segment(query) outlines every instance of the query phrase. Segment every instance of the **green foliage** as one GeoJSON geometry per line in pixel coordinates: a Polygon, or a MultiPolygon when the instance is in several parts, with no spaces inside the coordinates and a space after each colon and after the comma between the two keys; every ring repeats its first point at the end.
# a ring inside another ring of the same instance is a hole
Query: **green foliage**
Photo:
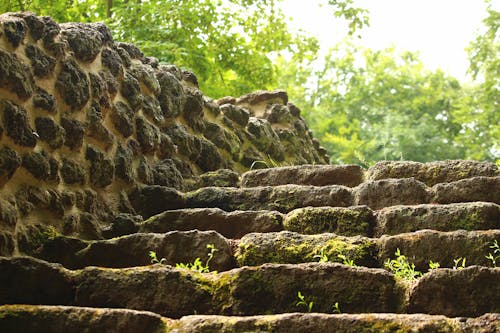
{"type": "Polygon", "coordinates": [[[336,314],[340,314],[342,313],[340,309],[339,304],[338,302],[334,302],[336,303],[332,306],[333,308],[332,313],[336,314]]]}
{"type": "MultiPolygon", "coordinates": [[[[29,10],[39,15],[49,15],[59,22],[90,22],[103,21],[109,26],[115,40],[135,43],[146,55],[157,57],[161,62],[179,65],[194,71],[199,78],[202,90],[209,96],[216,98],[228,95],[238,96],[254,90],[276,88],[277,71],[273,61],[276,54],[285,53],[292,54],[298,59],[315,54],[318,49],[318,40],[301,32],[293,34],[288,27],[289,19],[284,16],[278,4],[282,0],[199,0],[195,1],[175,0],[143,0],[139,1],[117,0],[58,1],[46,0],[5,0],[0,5],[0,12],[25,10],[29,10]]],[[[368,23],[366,12],[352,5],[352,0],[330,1],[330,7],[334,9],[334,16],[348,20],[351,33],[368,23]]]]}
{"type": "Polygon", "coordinates": [[[455,270],[459,270],[465,268],[466,264],[466,259],[465,257],[461,257],[453,260],[454,264],[453,269],[455,270]]]}
{"type": "Polygon", "coordinates": [[[208,244],[207,247],[210,250],[208,254],[208,258],[205,264],[204,264],[200,258],[196,258],[193,263],[176,263],[175,267],[178,268],[188,269],[196,271],[203,273],[207,273],[210,272],[209,264],[212,259],[213,258],[215,253],[215,252],[219,250],[215,248],[214,244],[208,244]]]}
{"type": "Polygon", "coordinates": [[[440,263],[438,262],[433,262],[432,259],[429,263],[429,271],[436,269],[438,269],[440,267],[440,263]]]}
{"type": "Polygon", "coordinates": [[[312,312],[314,302],[309,300],[306,300],[305,296],[300,292],[302,291],[298,291],[297,295],[298,299],[297,303],[296,301],[296,306],[301,307],[305,307],[309,313],[312,312]]]}
{"type": "Polygon", "coordinates": [[[406,256],[402,255],[398,247],[395,253],[397,259],[387,259],[384,263],[384,267],[391,271],[395,276],[403,279],[412,281],[422,276],[421,272],[415,270],[415,265],[412,263],[410,263],[406,256]]]}
{"type": "Polygon", "coordinates": [[[322,248],[319,252],[318,254],[314,255],[314,257],[316,260],[317,258],[320,263],[328,262],[329,261],[329,257],[328,256],[325,252],[325,249],[322,248]]]}
{"type": "MultiPolygon", "coordinates": [[[[319,263],[329,262],[330,260],[328,256],[325,252],[326,248],[322,248],[313,258],[318,259],[319,263]]],[[[350,259],[345,255],[341,253],[336,256],[342,261],[342,264],[350,266],[356,266],[353,259],[350,259]]]]}
{"type": "Polygon", "coordinates": [[[485,257],[490,260],[491,260],[493,267],[497,267],[496,264],[497,261],[500,260],[500,245],[499,245],[497,240],[494,240],[490,246],[490,247],[493,251],[493,253],[490,253],[486,256],[485,257]]]}
{"type": "Polygon", "coordinates": [[[164,264],[166,263],[166,259],[164,258],[158,259],[157,256],[156,252],[152,251],[149,251],[149,255],[152,264],[164,264]]]}
{"type": "Polygon", "coordinates": [[[282,86],[289,91],[291,98],[304,110],[303,114],[315,134],[329,152],[333,163],[359,163],[367,166],[378,160],[397,160],[404,159],[426,162],[431,160],[466,158],[473,154],[487,157],[487,150],[473,145],[470,150],[461,140],[461,133],[467,125],[462,123],[465,119],[456,119],[467,106],[463,102],[464,91],[458,81],[439,70],[427,71],[416,53],[399,52],[394,48],[375,51],[347,42],[333,49],[322,61],[318,70],[318,64],[311,61],[299,64],[287,61],[283,58],[279,59],[280,65],[283,69],[282,86]]]}

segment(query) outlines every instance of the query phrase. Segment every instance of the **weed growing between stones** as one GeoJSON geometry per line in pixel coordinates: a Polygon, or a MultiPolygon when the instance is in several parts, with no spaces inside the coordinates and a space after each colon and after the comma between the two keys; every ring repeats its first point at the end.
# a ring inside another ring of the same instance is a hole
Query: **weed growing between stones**
{"type": "MultiPolygon", "coordinates": [[[[312,258],[319,259],[319,263],[329,262],[330,260],[328,256],[325,252],[325,248],[323,248],[312,258]]],[[[345,255],[341,253],[337,255],[338,258],[342,260],[342,264],[354,267],[354,266],[358,266],[354,263],[354,260],[349,258],[345,255]]]]}
{"type": "Polygon", "coordinates": [[[490,252],[485,258],[491,260],[493,267],[497,267],[496,264],[497,260],[500,260],[500,245],[499,245],[497,240],[493,240],[495,241],[489,246],[493,251],[493,253],[490,252]]]}
{"type": "Polygon", "coordinates": [[[314,306],[314,302],[312,301],[306,300],[305,296],[300,292],[302,291],[298,291],[297,295],[298,299],[297,303],[296,301],[296,306],[299,307],[306,307],[309,313],[312,312],[313,306],[314,306]]]}
{"type": "Polygon", "coordinates": [[[455,270],[459,269],[458,270],[465,268],[466,264],[466,259],[465,257],[461,257],[453,260],[454,264],[453,269],[455,270]]]}
{"type": "Polygon", "coordinates": [[[391,271],[395,276],[403,279],[412,281],[418,279],[423,274],[420,272],[415,270],[415,265],[412,263],[410,263],[406,256],[402,255],[399,248],[395,251],[396,259],[387,259],[384,263],[384,267],[391,271]]]}
{"type": "Polygon", "coordinates": [[[429,263],[429,271],[436,269],[438,269],[440,267],[440,263],[438,262],[433,262],[432,259],[429,263]]]}
{"type": "Polygon", "coordinates": [[[335,314],[340,314],[342,313],[340,309],[339,304],[338,302],[334,302],[336,303],[332,306],[333,308],[332,313],[335,314]]]}
{"type": "MultiPolygon", "coordinates": [[[[206,273],[210,272],[209,264],[212,259],[213,258],[216,251],[218,251],[214,244],[208,244],[206,249],[209,249],[208,258],[205,264],[204,264],[198,256],[193,263],[186,263],[188,264],[180,263],[176,263],[175,267],[177,268],[181,268],[188,269],[200,272],[201,273],[206,273]]],[[[212,272],[216,273],[216,270],[212,272]]]]}
{"type": "MultiPolygon", "coordinates": [[[[216,251],[218,251],[214,244],[208,244],[206,249],[209,249],[208,258],[204,264],[199,257],[195,259],[193,263],[176,263],[175,266],[177,268],[187,269],[200,272],[201,273],[207,273],[211,272],[209,266],[210,261],[212,260],[216,251]]],[[[164,257],[158,260],[156,252],[152,251],[149,251],[149,255],[151,259],[151,264],[166,264],[167,261],[164,257]]],[[[212,273],[217,273],[216,271],[212,271],[212,273]]]]}

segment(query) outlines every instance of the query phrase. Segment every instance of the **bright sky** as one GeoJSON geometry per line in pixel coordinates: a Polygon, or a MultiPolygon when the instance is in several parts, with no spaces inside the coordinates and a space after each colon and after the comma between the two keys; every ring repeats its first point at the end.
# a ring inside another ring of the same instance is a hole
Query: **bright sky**
{"type": "MultiPolygon", "coordinates": [[[[362,39],[359,44],[375,49],[382,49],[393,44],[398,48],[419,52],[422,60],[429,69],[441,68],[459,79],[464,79],[468,65],[467,55],[465,49],[474,37],[476,32],[482,25],[482,19],[486,17],[486,6],[482,0],[356,0],[357,5],[369,10],[370,27],[362,31],[362,39]]],[[[292,27],[303,29],[318,37],[323,48],[327,49],[341,41],[346,34],[346,26],[333,16],[333,10],[327,5],[319,6],[327,0],[284,0],[283,8],[285,15],[293,17],[292,27]]]]}

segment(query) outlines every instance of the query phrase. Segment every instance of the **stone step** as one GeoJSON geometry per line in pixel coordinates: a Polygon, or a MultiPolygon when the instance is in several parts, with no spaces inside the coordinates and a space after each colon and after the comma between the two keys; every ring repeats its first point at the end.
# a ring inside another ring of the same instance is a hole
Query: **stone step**
{"type": "Polygon", "coordinates": [[[290,313],[274,315],[248,316],[244,317],[212,315],[192,315],[173,320],[150,312],[122,309],[104,309],[64,306],[0,305],[0,331],[30,333],[34,332],[57,333],[65,331],[74,332],[83,332],[134,333],[138,332],[151,333],[169,332],[174,333],[204,333],[209,332],[232,333],[266,332],[285,333],[302,333],[306,327],[309,332],[340,333],[363,332],[399,332],[432,333],[444,332],[455,333],[478,333],[495,332],[498,328],[500,314],[496,313],[486,314],[477,318],[450,318],[438,315],[377,313],[369,314],[290,313]]]}
{"type": "Polygon", "coordinates": [[[223,271],[236,267],[235,261],[232,253],[230,241],[214,231],[203,231],[194,230],[190,231],[173,231],[165,233],[140,233],[114,238],[109,240],[87,241],[61,236],[48,240],[38,249],[29,255],[51,262],[59,263],[70,269],[77,269],[89,266],[97,266],[117,268],[151,265],[150,251],[155,252],[158,260],[165,264],[172,265],[179,263],[193,263],[198,257],[203,263],[207,263],[209,250],[207,246],[211,244],[215,247],[216,251],[209,263],[210,270],[223,271]]]}
{"type": "Polygon", "coordinates": [[[256,332],[297,333],[303,332],[305,327],[312,332],[333,332],[337,333],[364,332],[382,332],[391,331],[431,333],[446,332],[452,333],[481,332],[494,332],[498,328],[499,314],[492,313],[476,318],[449,318],[442,316],[418,314],[337,314],[311,313],[293,313],[242,317],[210,315],[189,315],[176,320],[161,317],[151,312],[122,309],[103,309],[62,306],[5,305],[0,307],[0,329],[4,332],[12,332],[16,331],[25,333],[38,332],[54,333],[64,331],[77,332],[81,331],[119,333],[135,332],[154,333],[160,332],[183,333],[199,333],[212,332],[231,333],[256,332]]]}
{"type": "Polygon", "coordinates": [[[376,212],[376,220],[373,237],[379,237],[384,234],[392,235],[424,229],[432,229],[442,231],[449,231],[461,229],[472,231],[475,230],[500,229],[500,205],[486,202],[470,202],[468,203],[442,204],[443,205],[428,204],[413,206],[395,206],[384,208],[376,212]]]}
{"type": "Polygon", "coordinates": [[[342,185],[350,187],[355,187],[364,181],[364,171],[360,166],[354,165],[300,165],[298,166],[290,166],[262,169],[248,171],[241,176],[241,187],[273,186],[291,184],[320,186],[335,185],[342,185]]]}
{"type": "Polygon", "coordinates": [[[273,186],[291,184],[320,186],[333,185],[342,185],[350,187],[358,186],[365,180],[372,181],[391,178],[414,178],[428,186],[481,176],[490,177],[500,176],[500,172],[494,163],[465,160],[449,160],[425,163],[406,161],[383,161],[377,163],[366,171],[358,165],[301,165],[270,168],[254,170],[246,172],[241,176],[241,187],[273,186]]]}
{"type": "Polygon", "coordinates": [[[461,229],[472,231],[477,230],[500,229],[500,206],[494,203],[480,202],[471,202],[445,205],[427,204],[411,206],[391,206],[375,212],[366,206],[336,207],[309,207],[295,209],[285,215],[276,211],[235,211],[227,212],[217,208],[198,208],[169,210],[154,216],[141,223],[136,223],[136,227],[127,229],[128,233],[138,232],[153,233],[162,233],[177,230],[185,231],[194,229],[203,230],[214,230],[228,238],[240,238],[249,233],[256,232],[260,233],[287,230],[307,234],[334,233],[345,236],[352,236],[359,235],[369,237],[379,237],[384,234],[391,235],[425,229],[432,229],[442,231],[451,231],[461,229]]]}
{"type": "Polygon", "coordinates": [[[491,247],[494,242],[500,242],[500,229],[482,231],[464,231],[442,232],[431,230],[423,230],[415,232],[377,238],[370,238],[359,236],[346,237],[330,233],[307,235],[287,231],[277,232],[247,234],[238,241],[227,239],[214,231],[173,231],[162,234],[152,233],[139,233],[115,238],[110,240],[86,241],[60,236],[48,240],[37,249],[29,254],[34,257],[61,264],[69,269],[77,269],[89,266],[97,266],[117,268],[151,265],[150,251],[155,252],[157,259],[168,265],[193,263],[198,257],[204,265],[208,260],[210,270],[225,271],[240,266],[254,266],[270,263],[292,264],[308,262],[318,262],[322,256],[327,261],[344,263],[352,261],[356,266],[383,267],[386,259],[393,259],[397,250],[415,264],[416,269],[424,272],[428,270],[430,261],[437,262],[443,267],[453,267],[457,258],[466,258],[466,265],[492,265],[492,261],[485,257],[494,251],[491,247]],[[209,261],[210,245],[216,249],[209,261]]]}
{"type": "Polygon", "coordinates": [[[372,267],[383,267],[386,260],[395,258],[395,252],[399,249],[401,254],[406,256],[414,265],[416,269],[422,272],[427,272],[430,261],[439,263],[441,267],[454,267],[454,260],[460,258],[466,258],[466,265],[477,265],[492,266],[492,262],[484,256],[494,252],[490,247],[495,241],[500,242],[500,229],[483,231],[467,231],[441,232],[430,230],[424,230],[416,232],[378,238],[368,238],[359,236],[351,237],[346,237],[330,234],[304,235],[292,232],[254,233],[246,235],[239,241],[235,256],[239,266],[249,265],[254,266],[266,263],[273,263],[290,264],[319,261],[321,257],[332,262],[346,263],[352,261],[353,265],[372,267]]]}
{"type": "Polygon", "coordinates": [[[106,308],[122,308],[151,311],[167,317],[176,318],[191,314],[251,315],[280,313],[312,310],[319,312],[331,313],[335,304],[345,313],[389,312],[393,313],[410,312],[475,317],[490,312],[499,312],[500,296],[500,268],[473,266],[459,270],[445,269],[436,269],[425,275],[412,286],[398,281],[393,274],[381,269],[355,267],[334,263],[311,263],[291,265],[281,264],[267,264],[255,267],[244,267],[216,274],[199,272],[162,265],[120,269],[89,267],[82,270],[70,271],[58,265],[27,257],[0,258],[0,304],[25,304],[66,305],[106,308]],[[304,305],[299,302],[299,295],[304,297],[304,305]]]}
{"type": "Polygon", "coordinates": [[[378,162],[367,170],[367,180],[377,180],[389,178],[414,178],[424,183],[430,187],[439,183],[447,183],[480,176],[491,177],[499,176],[500,172],[498,168],[494,163],[488,162],[483,162],[467,160],[448,160],[444,161],[440,161],[424,163],[407,161],[384,161],[378,162]]]}
{"type": "Polygon", "coordinates": [[[61,306],[31,305],[4,305],[0,307],[0,332],[45,333],[78,332],[135,333],[139,332],[150,333],[160,333],[165,332],[167,327],[165,319],[157,314],[150,312],[125,309],[103,309],[83,307],[61,306]]]}
{"type": "Polygon", "coordinates": [[[240,238],[246,234],[253,232],[270,232],[283,230],[282,222],[284,215],[276,211],[238,211],[226,212],[218,208],[194,208],[192,209],[186,209],[170,210],[154,216],[141,223],[138,228],[140,232],[147,232],[162,233],[175,230],[182,230],[182,231],[195,229],[202,230],[214,230],[228,238],[240,238]]]}
{"type": "Polygon", "coordinates": [[[452,333],[491,333],[498,332],[500,318],[500,314],[496,313],[486,314],[477,318],[449,318],[442,316],[419,314],[381,314],[377,313],[365,314],[334,314],[312,313],[289,313],[285,314],[241,317],[215,316],[186,316],[171,324],[172,333],[203,333],[208,332],[237,333],[262,332],[285,333],[319,332],[323,333],[384,332],[439,333],[443,332],[452,333]]]}
{"type": "MultiPolygon", "coordinates": [[[[186,201],[179,199],[174,199],[190,208],[219,208],[226,211],[243,210],[276,210],[283,213],[287,213],[294,209],[310,206],[315,207],[327,206],[336,207],[346,207],[356,205],[365,205],[375,210],[398,205],[413,205],[434,203],[444,204],[481,201],[500,204],[500,176],[496,177],[475,177],[448,183],[442,183],[429,187],[413,178],[385,179],[365,182],[354,188],[347,187],[342,185],[317,186],[305,185],[285,185],[242,188],[214,187],[202,188],[196,191],[186,193],[182,198],[186,201]]],[[[164,200],[156,195],[147,194],[142,196],[141,205],[136,205],[138,212],[147,217],[151,216],[150,212],[156,210],[148,207],[150,200],[161,206],[161,202],[165,201],[164,210],[186,207],[172,207],[172,199],[170,192],[164,200]]]]}

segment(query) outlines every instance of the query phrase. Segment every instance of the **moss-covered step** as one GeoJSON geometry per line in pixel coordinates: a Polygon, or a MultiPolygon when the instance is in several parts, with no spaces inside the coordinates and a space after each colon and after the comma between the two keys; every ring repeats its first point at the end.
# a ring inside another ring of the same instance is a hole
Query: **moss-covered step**
{"type": "Polygon", "coordinates": [[[228,238],[240,238],[246,234],[253,232],[270,232],[283,230],[282,222],[284,215],[276,211],[238,211],[226,212],[218,208],[193,208],[189,209],[170,210],[154,216],[141,223],[138,229],[142,232],[152,232],[161,233],[176,230],[190,230],[194,229],[203,230],[214,230],[228,238]]]}
{"type": "Polygon", "coordinates": [[[500,229],[500,206],[494,203],[482,202],[471,202],[469,203],[459,203],[443,205],[429,204],[410,206],[394,206],[384,208],[376,212],[376,224],[374,230],[374,237],[379,237],[384,234],[392,235],[424,229],[432,229],[442,231],[451,231],[460,229],[469,230],[477,230],[500,229]]]}
{"type": "Polygon", "coordinates": [[[272,186],[290,184],[323,186],[330,185],[342,185],[352,187],[359,185],[364,180],[364,169],[357,165],[298,165],[254,170],[244,173],[241,178],[241,187],[272,186]]]}
{"type": "Polygon", "coordinates": [[[284,229],[305,234],[334,233],[346,236],[353,236],[357,235],[366,236],[371,236],[373,228],[375,224],[375,218],[374,213],[368,206],[354,206],[350,207],[308,207],[295,209],[287,214],[283,221],[284,229]]]}
{"type": "Polygon", "coordinates": [[[340,185],[322,186],[296,185],[282,185],[278,186],[268,186],[244,188],[210,187],[197,190],[186,194],[186,199],[188,207],[193,208],[211,208],[216,207],[226,211],[243,210],[275,210],[284,213],[286,213],[294,209],[309,206],[335,206],[342,207],[351,206],[353,201],[351,188],[340,185]]]}
{"type": "Polygon", "coordinates": [[[416,269],[423,272],[428,271],[430,260],[434,263],[439,263],[440,267],[448,267],[461,266],[465,258],[465,266],[472,265],[494,266],[492,260],[486,258],[489,254],[496,255],[494,251],[494,246],[495,242],[500,243],[500,229],[493,230],[473,231],[460,230],[449,232],[442,232],[431,230],[423,230],[391,236],[383,236],[375,240],[378,246],[379,264],[382,267],[387,259],[396,259],[395,252],[399,249],[401,254],[407,257],[410,262],[414,264],[416,269]]]}
{"type": "Polygon", "coordinates": [[[481,176],[491,177],[500,175],[500,172],[495,164],[490,162],[483,162],[467,160],[448,160],[444,161],[440,161],[425,163],[406,161],[384,161],[378,162],[367,171],[367,180],[377,180],[389,178],[414,178],[430,186],[440,183],[444,183],[457,181],[463,179],[481,176]]]}
{"type": "Polygon", "coordinates": [[[4,305],[0,307],[0,332],[12,332],[35,333],[41,332],[48,333],[73,332],[96,332],[119,333],[135,333],[139,332],[150,333],[162,333],[166,332],[167,326],[167,321],[157,314],[150,312],[125,309],[102,309],[82,307],[62,306],[24,305],[4,305]]]}
{"type": "Polygon", "coordinates": [[[431,189],[432,196],[431,201],[432,202],[443,204],[463,202],[470,202],[479,201],[490,202],[500,204],[500,176],[494,177],[477,177],[460,180],[453,182],[436,184],[431,189]]]}
{"type": "MultiPolygon", "coordinates": [[[[418,313],[439,314],[456,317],[460,316],[469,317],[474,317],[479,316],[487,312],[500,313],[500,268],[490,268],[478,266],[471,266],[461,269],[436,269],[425,275],[420,279],[412,290],[409,299],[409,304],[407,310],[410,313],[418,313]]],[[[490,332],[497,332],[500,327],[500,321],[496,321],[497,329],[490,332]]]]}
{"type": "Polygon", "coordinates": [[[244,267],[221,273],[205,273],[158,264],[151,266],[117,269],[90,267],[75,272],[58,265],[27,257],[19,258],[0,258],[0,304],[36,304],[123,308],[151,311],[174,319],[189,314],[251,315],[303,311],[307,311],[311,301],[313,311],[332,313],[336,302],[345,313],[374,312],[397,312],[403,307],[404,293],[392,274],[384,270],[348,266],[334,263],[314,263],[291,265],[268,264],[256,267],[244,267]],[[304,303],[300,303],[299,295],[304,296],[304,303]]]}
{"type": "Polygon", "coordinates": [[[198,257],[205,265],[211,250],[206,246],[213,245],[216,250],[209,264],[210,270],[227,270],[235,267],[234,261],[229,241],[215,231],[203,231],[193,230],[191,231],[172,231],[164,234],[154,233],[139,233],[106,240],[92,241],[86,241],[60,236],[48,240],[36,251],[30,254],[36,257],[52,262],[60,263],[67,268],[74,269],[90,266],[98,266],[116,268],[151,265],[150,251],[155,252],[157,260],[163,263],[173,265],[180,263],[193,263],[198,257]]]}
{"type": "Polygon", "coordinates": [[[486,314],[477,318],[448,318],[440,315],[371,313],[372,314],[335,314],[313,313],[291,313],[272,315],[247,316],[193,315],[183,317],[177,320],[163,317],[151,312],[123,309],[103,309],[83,307],[31,305],[2,305],[0,309],[0,332],[11,332],[35,333],[83,332],[132,333],[140,332],[147,333],[207,333],[211,332],[228,333],[272,332],[277,333],[302,333],[306,329],[311,332],[338,333],[348,333],[355,332],[362,333],[385,332],[404,333],[408,332],[419,333],[487,333],[496,332],[500,321],[500,314],[496,313],[486,314]]]}
{"type": "Polygon", "coordinates": [[[418,314],[332,314],[310,313],[289,313],[287,314],[241,317],[215,316],[204,316],[200,315],[186,316],[176,321],[170,322],[169,328],[171,333],[206,333],[210,332],[229,333],[245,333],[256,332],[291,333],[315,332],[330,333],[370,333],[381,332],[404,333],[488,333],[497,332],[499,328],[500,314],[496,313],[487,314],[477,318],[449,318],[442,316],[418,314]]]}
{"type": "Polygon", "coordinates": [[[359,266],[378,267],[377,258],[377,248],[373,239],[362,237],[345,237],[330,233],[326,233],[314,235],[305,235],[293,232],[283,231],[284,232],[264,233],[252,233],[245,236],[239,241],[235,256],[239,266],[254,266],[266,263],[287,263],[291,264],[309,262],[327,261],[343,263],[351,263],[359,266]]]}

